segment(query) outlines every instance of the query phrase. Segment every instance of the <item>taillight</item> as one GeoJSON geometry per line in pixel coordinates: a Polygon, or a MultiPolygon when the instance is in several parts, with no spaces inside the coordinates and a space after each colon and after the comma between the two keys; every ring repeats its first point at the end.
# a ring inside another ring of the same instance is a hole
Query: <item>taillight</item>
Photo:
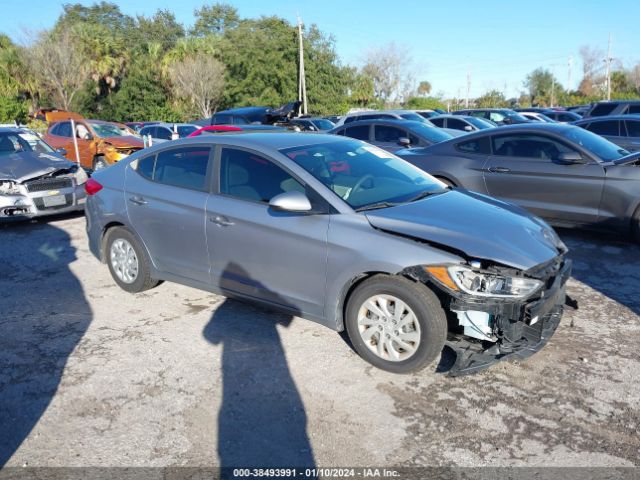
{"type": "Polygon", "coordinates": [[[86,181],[85,186],[85,190],[88,195],[93,195],[99,192],[103,187],[100,183],[95,180],[91,178],[90,178],[86,181]]]}

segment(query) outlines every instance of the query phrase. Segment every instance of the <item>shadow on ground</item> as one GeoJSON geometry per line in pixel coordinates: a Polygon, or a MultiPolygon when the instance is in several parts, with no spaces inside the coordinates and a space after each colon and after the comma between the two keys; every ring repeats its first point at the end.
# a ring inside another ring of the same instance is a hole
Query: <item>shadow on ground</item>
{"type": "MultiPolygon", "coordinates": [[[[204,337],[213,344],[222,344],[222,372],[223,398],[218,417],[218,451],[221,468],[226,469],[236,467],[313,467],[315,463],[312,449],[307,433],[307,420],[304,406],[289,369],[277,327],[289,327],[294,315],[274,313],[228,298],[216,310],[203,332],[204,337]]],[[[230,265],[227,269],[238,273],[239,266],[230,265]]],[[[271,292],[272,298],[277,297],[271,292]]]]}
{"type": "Polygon", "coordinates": [[[22,222],[1,226],[0,231],[0,291],[4,292],[0,299],[0,365],[6,366],[0,369],[0,466],[4,465],[14,454],[45,412],[57,390],[68,358],[80,341],[92,319],[92,313],[80,283],[68,266],[77,258],[69,236],[65,231],[45,222],[22,222]]]}

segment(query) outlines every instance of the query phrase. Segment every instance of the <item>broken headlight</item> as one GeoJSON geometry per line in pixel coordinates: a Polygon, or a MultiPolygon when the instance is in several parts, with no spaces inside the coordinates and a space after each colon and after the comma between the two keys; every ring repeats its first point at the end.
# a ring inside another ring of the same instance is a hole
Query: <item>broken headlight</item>
{"type": "Polygon", "coordinates": [[[18,186],[15,182],[6,180],[0,180],[0,195],[12,195],[21,194],[18,186]]]}
{"type": "Polygon", "coordinates": [[[525,298],[532,294],[542,287],[543,283],[539,280],[521,277],[508,276],[477,270],[461,265],[453,265],[451,266],[429,266],[425,268],[432,276],[449,289],[466,293],[470,295],[488,297],[525,298]]]}

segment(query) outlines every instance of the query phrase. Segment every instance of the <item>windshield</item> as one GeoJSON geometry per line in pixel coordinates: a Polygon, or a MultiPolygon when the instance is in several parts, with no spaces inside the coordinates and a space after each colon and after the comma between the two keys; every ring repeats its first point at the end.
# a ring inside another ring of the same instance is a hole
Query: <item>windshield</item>
{"type": "Polygon", "coordinates": [[[422,137],[427,140],[431,143],[437,143],[451,139],[454,136],[441,129],[434,126],[433,124],[429,123],[429,125],[424,124],[417,124],[411,127],[411,132],[416,134],[422,137]]]}
{"type": "Polygon", "coordinates": [[[305,169],[353,208],[357,209],[382,203],[395,204],[410,201],[422,194],[442,192],[447,188],[440,182],[421,170],[386,151],[357,140],[347,140],[336,142],[283,149],[281,152],[305,169]]]}
{"type": "Polygon", "coordinates": [[[490,122],[478,117],[468,116],[465,120],[469,123],[475,126],[479,129],[483,129],[494,128],[497,126],[492,122],[490,122]]]}
{"type": "Polygon", "coordinates": [[[34,134],[23,132],[25,133],[0,133],[0,156],[18,153],[35,151],[39,153],[53,153],[53,149],[34,134]]]}
{"type": "Polygon", "coordinates": [[[107,137],[111,137],[122,136],[126,135],[121,128],[116,125],[110,124],[94,123],[90,123],[93,130],[97,136],[102,138],[107,137]]]}
{"type": "Polygon", "coordinates": [[[520,114],[516,112],[508,110],[504,110],[506,111],[501,111],[503,114],[513,120],[516,120],[522,122],[526,122],[530,121],[527,118],[520,114]]]}
{"type": "Polygon", "coordinates": [[[417,121],[425,123],[429,121],[422,116],[416,113],[410,112],[408,113],[403,113],[400,115],[403,119],[417,121]]]}
{"type": "Polygon", "coordinates": [[[178,126],[177,129],[178,134],[180,138],[184,138],[188,136],[190,134],[197,130],[197,128],[193,126],[189,125],[190,126],[178,126]]]}
{"type": "Polygon", "coordinates": [[[334,128],[335,124],[332,122],[328,120],[324,119],[316,119],[318,120],[313,120],[312,122],[318,129],[323,130],[329,130],[333,128],[334,128]]]}
{"type": "Polygon", "coordinates": [[[608,162],[616,160],[630,154],[628,151],[598,135],[578,127],[572,127],[568,128],[565,134],[566,137],[599,157],[603,161],[608,162]]]}

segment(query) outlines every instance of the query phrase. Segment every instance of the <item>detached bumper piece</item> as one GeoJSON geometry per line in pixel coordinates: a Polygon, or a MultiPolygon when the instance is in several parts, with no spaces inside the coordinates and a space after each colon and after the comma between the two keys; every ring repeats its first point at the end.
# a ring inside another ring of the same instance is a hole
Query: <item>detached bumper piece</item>
{"type": "Polygon", "coordinates": [[[460,376],[475,373],[483,370],[500,361],[509,360],[525,359],[531,356],[543,348],[554,333],[560,322],[563,310],[563,306],[557,306],[549,313],[540,319],[533,326],[523,325],[521,340],[518,345],[502,345],[494,344],[484,350],[482,343],[468,341],[462,338],[449,338],[445,344],[456,352],[456,360],[454,365],[448,372],[449,376],[460,376]]]}

